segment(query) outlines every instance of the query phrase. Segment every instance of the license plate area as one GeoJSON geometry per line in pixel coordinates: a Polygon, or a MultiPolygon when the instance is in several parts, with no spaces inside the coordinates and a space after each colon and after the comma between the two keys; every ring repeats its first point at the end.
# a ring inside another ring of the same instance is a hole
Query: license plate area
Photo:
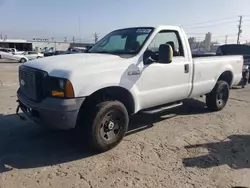
{"type": "Polygon", "coordinates": [[[20,103],[20,107],[22,110],[23,111],[26,113],[31,113],[32,109],[32,108],[29,107],[20,102],[18,103],[20,103]]]}
{"type": "Polygon", "coordinates": [[[26,114],[33,117],[39,118],[39,114],[37,110],[35,110],[19,101],[19,104],[22,111],[26,114]]]}

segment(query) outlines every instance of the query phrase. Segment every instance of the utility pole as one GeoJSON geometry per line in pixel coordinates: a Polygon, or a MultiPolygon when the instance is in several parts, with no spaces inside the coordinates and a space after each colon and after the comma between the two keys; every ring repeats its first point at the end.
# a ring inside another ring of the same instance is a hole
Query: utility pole
{"type": "Polygon", "coordinates": [[[81,43],[82,42],[82,38],[81,35],[82,37],[81,28],[81,20],[79,15],[77,16],[78,20],[78,27],[80,40],[79,42],[81,43]]]}
{"type": "Polygon", "coordinates": [[[99,38],[97,33],[94,34],[94,40],[96,44],[98,40],[98,38],[99,38]]]}
{"type": "Polygon", "coordinates": [[[227,44],[228,40],[228,35],[226,35],[225,38],[225,44],[227,44]]]}
{"type": "Polygon", "coordinates": [[[242,18],[244,17],[240,16],[240,18],[238,28],[237,40],[237,44],[240,44],[240,37],[242,33],[242,18]]]}
{"type": "Polygon", "coordinates": [[[64,41],[66,44],[67,40],[67,37],[64,37],[64,41]]]}
{"type": "Polygon", "coordinates": [[[73,36],[72,42],[75,43],[75,37],[73,36]]]}

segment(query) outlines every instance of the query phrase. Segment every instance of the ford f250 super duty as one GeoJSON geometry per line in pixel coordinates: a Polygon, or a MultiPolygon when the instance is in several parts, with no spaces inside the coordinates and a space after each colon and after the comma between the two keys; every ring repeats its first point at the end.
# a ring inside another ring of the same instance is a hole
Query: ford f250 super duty
{"type": "Polygon", "coordinates": [[[182,105],[182,100],[189,98],[205,95],[207,108],[213,111],[218,111],[224,108],[228,100],[230,86],[238,84],[241,80],[243,63],[243,56],[206,57],[193,58],[186,34],[181,27],[171,26],[160,26],[156,27],[142,27],[119,29],[108,34],[93,46],[87,53],[48,57],[27,62],[19,67],[19,77],[20,87],[17,92],[18,102],[17,113],[22,119],[26,118],[18,113],[19,108],[29,117],[36,122],[59,129],[67,129],[76,128],[76,132],[86,138],[94,149],[100,152],[106,151],[116,146],[123,139],[129,124],[129,116],[140,111],[147,113],[155,113],[182,105]]]}

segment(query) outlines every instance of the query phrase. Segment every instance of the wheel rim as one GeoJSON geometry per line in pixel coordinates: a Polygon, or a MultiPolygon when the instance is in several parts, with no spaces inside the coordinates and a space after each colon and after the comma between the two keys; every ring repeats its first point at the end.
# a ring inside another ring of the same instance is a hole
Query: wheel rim
{"type": "Polygon", "coordinates": [[[119,136],[119,135],[121,131],[124,126],[125,120],[122,114],[123,113],[112,111],[110,112],[109,112],[105,115],[101,124],[100,131],[100,135],[103,140],[107,142],[112,142],[116,141],[119,136]]]}
{"type": "Polygon", "coordinates": [[[217,97],[216,95],[217,100],[217,104],[218,106],[222,106],[225,105],[226,101],[227,102],[229,94],[228,90],[226,86],[222,86],[224,87],[221,87],[217,93],[217,97]]]}

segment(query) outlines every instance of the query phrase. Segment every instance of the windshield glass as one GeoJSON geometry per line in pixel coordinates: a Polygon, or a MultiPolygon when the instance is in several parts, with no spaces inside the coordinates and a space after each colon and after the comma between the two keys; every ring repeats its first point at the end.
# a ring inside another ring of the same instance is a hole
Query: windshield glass
{"type": "Polygon", "coordinates": [[[120,54],[137,54],[143,46],[145,42],[152,32],[153,28],[146,27],[143,28],[132,28],[117,30],[110,33],[103,38],[92,47],[88,52],[91,53],[101,53],[120,54]]]}
{"type": "Polygon", "coordinates": [[[226,46],[222,46],[218,48],[217,53],[217,54],[228,55],[250,55],[250,46],[242,45],[224,45],[226,46]]]}

